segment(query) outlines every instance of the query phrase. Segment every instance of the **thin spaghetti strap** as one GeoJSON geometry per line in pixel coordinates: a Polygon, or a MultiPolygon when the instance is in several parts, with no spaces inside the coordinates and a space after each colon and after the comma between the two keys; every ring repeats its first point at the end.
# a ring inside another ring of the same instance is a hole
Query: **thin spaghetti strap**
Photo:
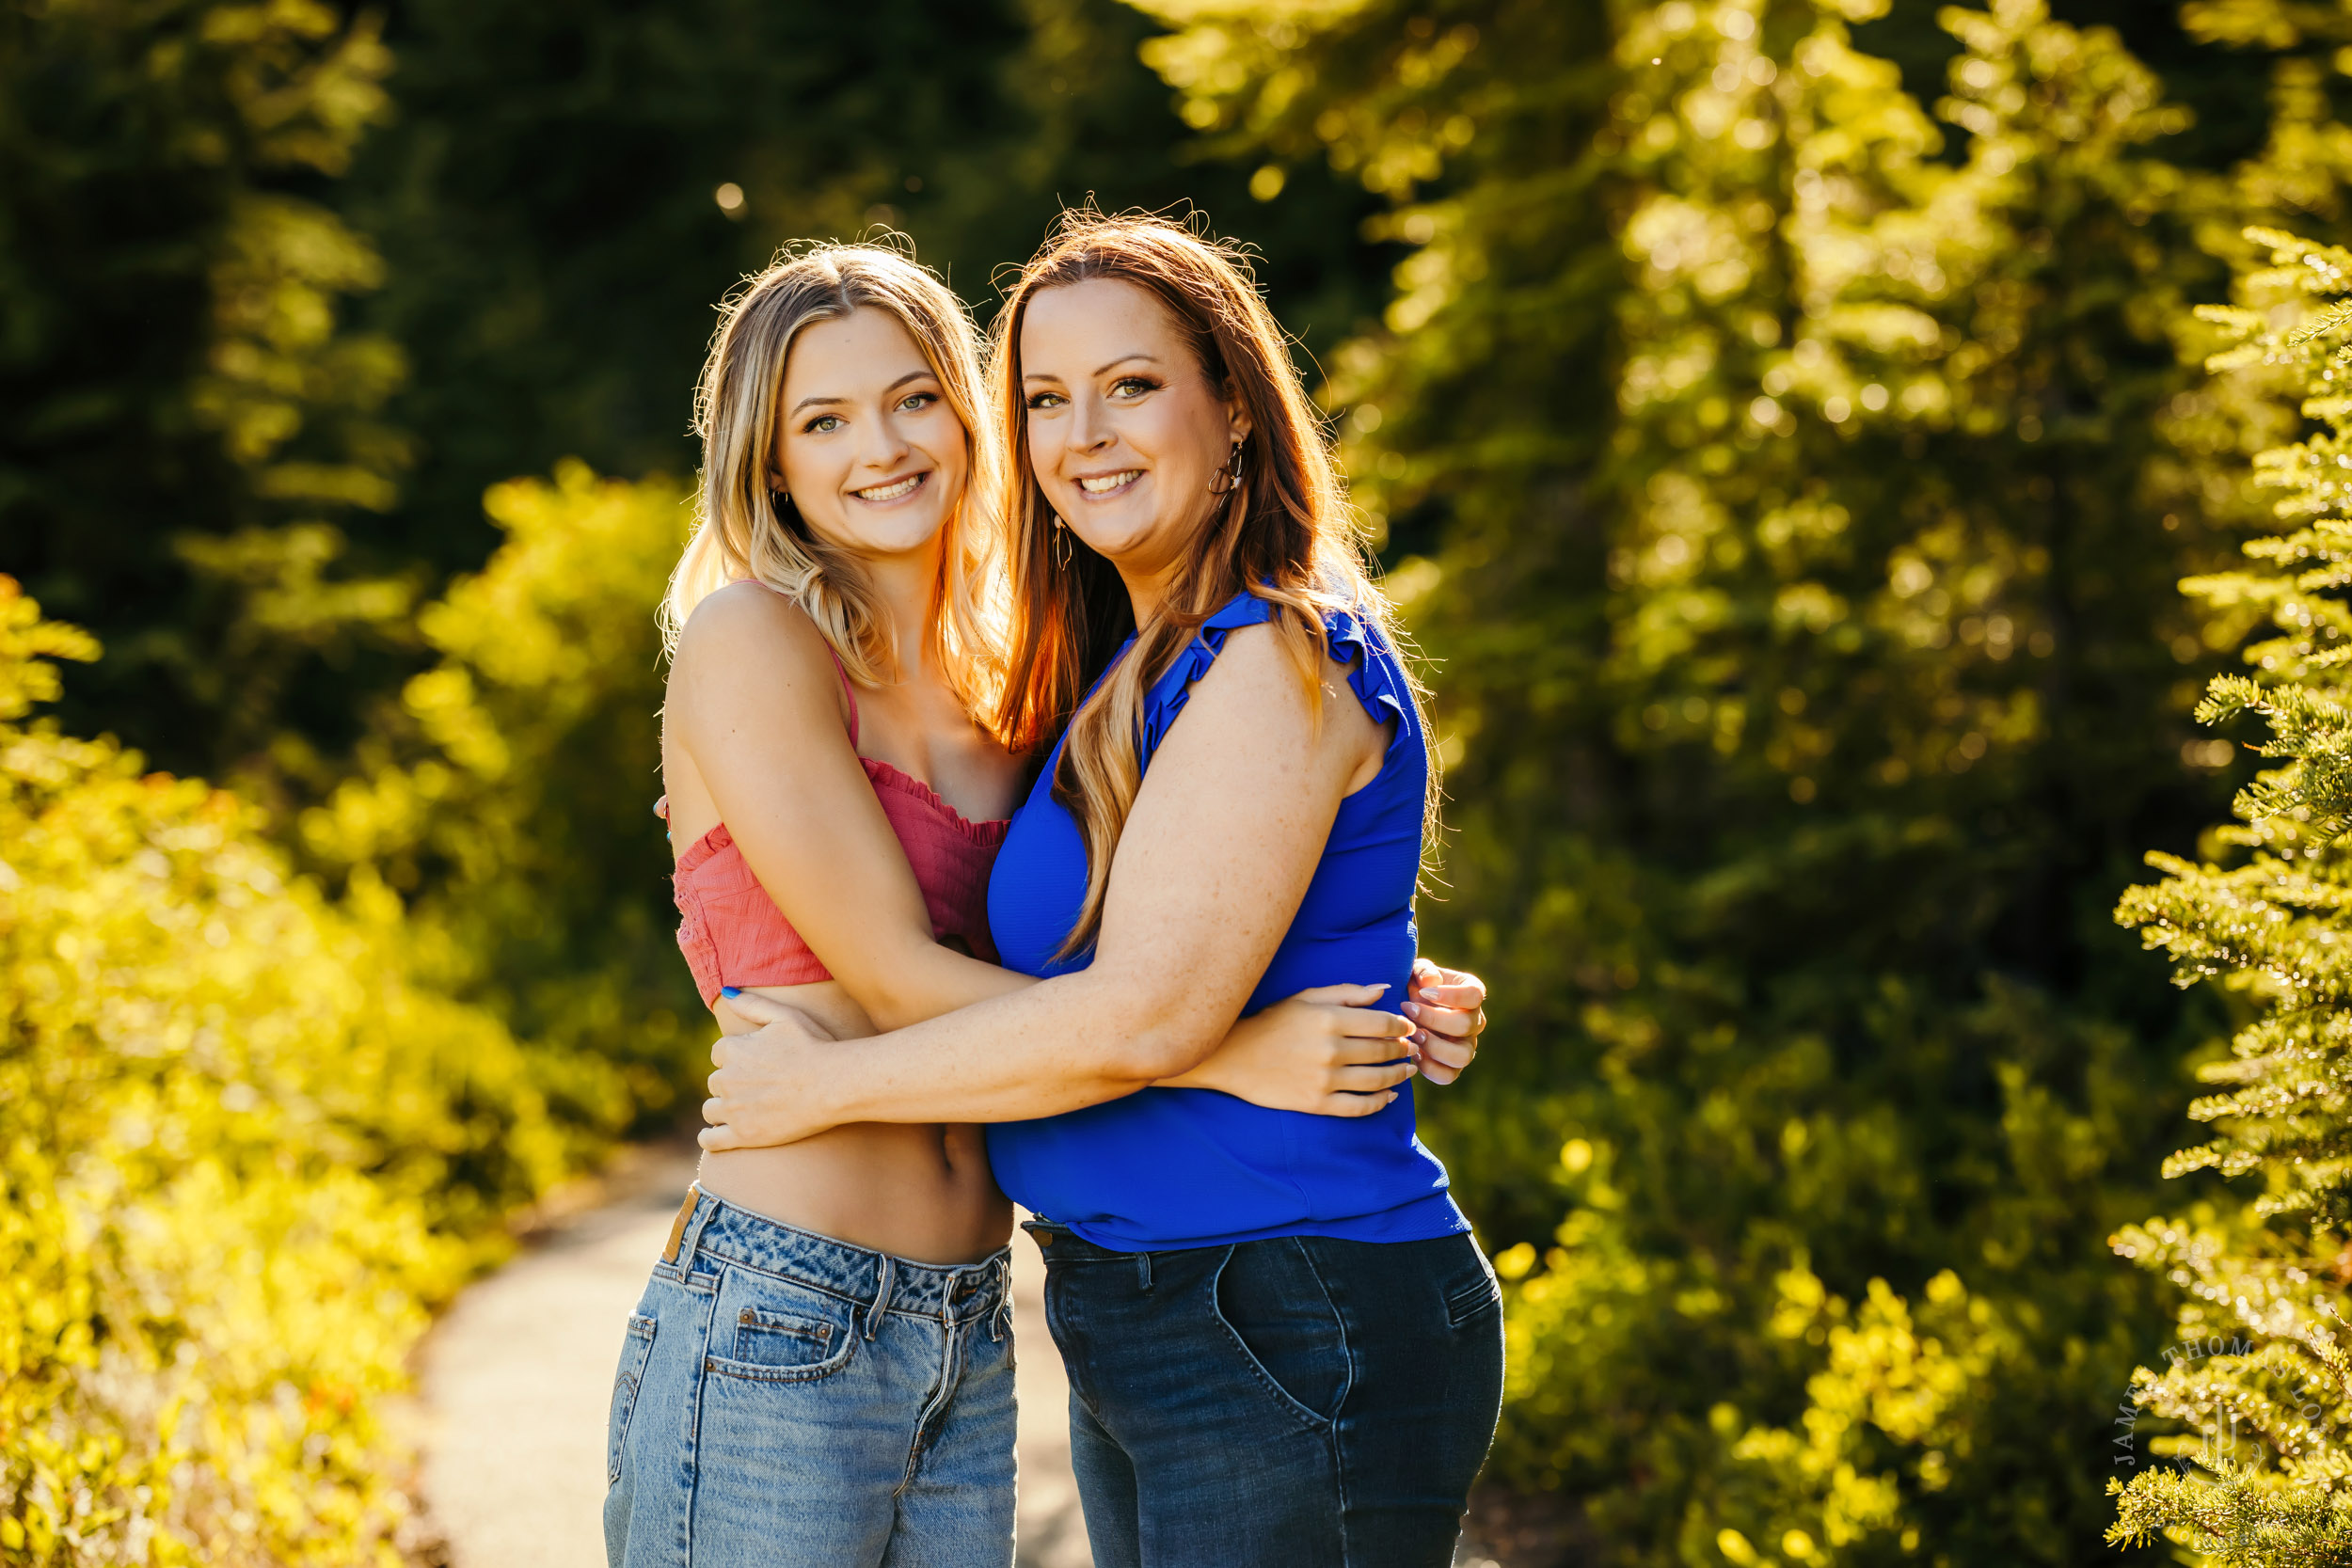
{"type": "Polygon", "coordinates": [[[828,645],[827,651],[834,663],[840,677],[849,706],[848,733],[854,751],[858,743],[859,734],[858,707],[853,684],[839,655],[828,645]]]}

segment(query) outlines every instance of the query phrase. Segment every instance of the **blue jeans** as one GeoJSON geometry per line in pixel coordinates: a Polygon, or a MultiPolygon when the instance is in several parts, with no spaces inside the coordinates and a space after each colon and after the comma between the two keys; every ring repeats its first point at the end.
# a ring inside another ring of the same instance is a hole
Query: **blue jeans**
{"type": "Polygon", "coordinates": [[[1444,1568],[1452,1560],[1470,1487],[1492,1442],[1503,1374],[1500,1294],[1491,1270],[1470,1237],[1380,1243],[1302,1237],[1146,1254],[1112,1253],[1042,1219],[1028,1223],[1047,1259],[1047,1319],[1070,1373],[1073,1456],[1097,1568],[1444,1568]]]}
{"type": "Polygon", "coordinates": [[[610,1415],[605,1528],[611,1568],[1006,1568],[1012,1560],[1015,1419],[1008,1251],[959,1269],[923,1265],[794,1228],[693,1192],[628,1327],[610,1415]]]}

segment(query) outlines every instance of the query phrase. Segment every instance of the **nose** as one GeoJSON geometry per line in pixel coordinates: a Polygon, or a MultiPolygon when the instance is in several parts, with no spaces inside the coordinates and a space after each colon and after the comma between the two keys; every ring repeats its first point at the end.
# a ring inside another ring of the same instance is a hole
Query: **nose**
{"type": "Polygon", "coordinates": [[[909,451],[909,443],[899,429],[896,417],[866,421],[866,437],[860,447],[859,461],[865,467],[885,472],[897,466],[909,451]]]}
{"type": "Polygon", "coordinates": [[[1073,398],[1068,438],[1073,450],[1081,452],[1090,451],[1105,444],[1111,438],[1107,423],[1096,400],[1090,397],[1073,398]]]}

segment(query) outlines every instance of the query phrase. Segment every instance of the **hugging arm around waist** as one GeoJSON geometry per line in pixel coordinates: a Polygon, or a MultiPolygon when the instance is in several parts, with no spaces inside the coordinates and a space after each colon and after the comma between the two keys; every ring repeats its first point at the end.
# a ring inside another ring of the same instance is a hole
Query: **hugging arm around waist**
{"type": "Polygon", "coordinates": [[[1089,966],[917,1024],[850,1043],[796,1039],[779,1069],[792,1100],[797,1137],[848,1121],[1016,1121],[1082,1108],[1190,1071],[1223,1039],[1283,938],[1312,878],[1342,800],[1367,755],[1362,727],[1333,721],[1359,713],[1343,687],[1324,689],[1319,723],[1311,689],[1269,627],[1235,631],[1150,763],[1112,863],[1095,956],[1089,966]]]}

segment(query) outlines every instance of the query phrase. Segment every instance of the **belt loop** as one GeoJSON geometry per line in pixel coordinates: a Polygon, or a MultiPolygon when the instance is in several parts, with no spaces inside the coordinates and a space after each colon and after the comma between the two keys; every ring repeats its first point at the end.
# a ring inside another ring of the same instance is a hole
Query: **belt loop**
{"type": "Polygon", "coordinates": [[[868,1341],[875,1339],[882,1315],[887,1310],[894,1279],[894,1258],[885,1252],[881,1255],[878,1287],[874,1300],[867,1307],[866,1322],[864,1337],[868,1341]]]}
{"type": "Polygon", "coordinates": [[[691,1262],[702,1233],[715,1214],[717,1203],[701,1191],[698,1181],[691,1183],[673,1228],[661,1260],[679,1267],[682,1273],[691,1273],[691,1262]]]}
{"type": "Polygon", "coordinates": [[[1140,1292],[1151,1293],[1152,1290],[1152,1280],[1151,1256],[1149,1252],[1137,1253],[1137,1286],[1140,1292]]]}

